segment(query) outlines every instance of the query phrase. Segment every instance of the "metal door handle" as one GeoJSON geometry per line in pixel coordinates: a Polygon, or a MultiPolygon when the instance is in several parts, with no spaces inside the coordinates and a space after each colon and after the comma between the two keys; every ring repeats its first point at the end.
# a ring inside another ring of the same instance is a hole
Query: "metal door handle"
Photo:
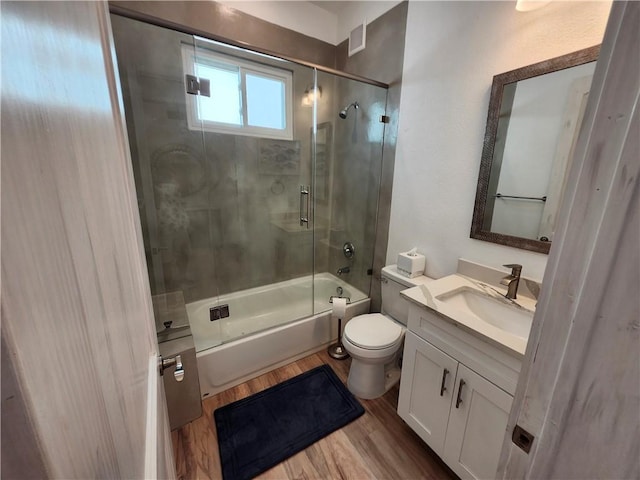
{"type": "Polygon", "coordinates": [[[456,409],[460,407],[458,406],[462,403],[461,394],[463,386],[466,384],[463,379],[460,379],[457,397],[456,402],[456,409]]]}
{"type": "Polygon", "coordinates": [[[175,365],[174,378],[175,376],[176,381],[181,382],[184,378],[184,369],[183,364],[181,359],[181,355],[177,355],[174,357],[165,359],[161,357],[159,359],[159,372],[162,377],[164,373],[164,370],[170,367],[175,365]]]}
{"type": "Polygon", "coordinates": [[[443,371],[442,381],[441,383],[440,396],[444,396],[443,395],[446,390],[445,384],[446,380],[446,378],[449,372],[448,369],[445,368],[443,371]]]}
{"type": "Polygon", "coordinates": [[[310,203],[309,199],[310,187],[302,185],[300,187],[300,226],[306,225],[309,229],[309,215],[310,203]],[[306,209],[305,208],[305,200],[306,202],[306,209]],[[306,216],[304,213],[302,213],[306,211],[306,216]]]}

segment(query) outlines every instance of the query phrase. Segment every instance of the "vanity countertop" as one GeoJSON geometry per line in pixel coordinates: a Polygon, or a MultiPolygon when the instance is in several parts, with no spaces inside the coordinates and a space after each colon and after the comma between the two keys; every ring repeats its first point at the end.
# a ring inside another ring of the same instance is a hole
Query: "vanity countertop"
{"type": "Polygon", "coordinates": [[[416,286],[403,291],[401,295],[416,305],[436,312],[440,318],[450,322],[482,340],[494,345],[501,349],[520,358],[524,357],[536,301],[530,298],[520,297],[515,300],[510,300],[504,297],[500,289],[459,274],[453,274],[424,285],[416,286]],[[473,306],[469,308],[463,299],[470,296],[480,298],[489,308],[488,312],[473,306]],[[449,301],[458,295],[457,303],[449,301]],[[495,311],[490,308],[495,306],[495,311]],[[483,320],[483,315],[488,321],[483,320]]]}

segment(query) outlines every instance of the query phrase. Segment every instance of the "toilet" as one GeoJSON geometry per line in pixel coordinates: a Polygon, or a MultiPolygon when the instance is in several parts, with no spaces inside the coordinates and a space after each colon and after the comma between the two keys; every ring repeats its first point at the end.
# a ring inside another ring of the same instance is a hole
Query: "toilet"
{"type": "Polygon", "coordinates": [[[399,274],[395,264],[383,268],[381,272],[382,306],[382,313],[374,313],[355,316],[347,322],[342,335],[343,345],[352,358],[347,385],[349,390],[356,396],[363,399],[372,399],[381,396],[400,380],[400,367],[399,360],[408,318],[408,301],[400,296],[400,291],[422,284],[428,283],[431,279],[425,276],[409,278],[399,274]]]}

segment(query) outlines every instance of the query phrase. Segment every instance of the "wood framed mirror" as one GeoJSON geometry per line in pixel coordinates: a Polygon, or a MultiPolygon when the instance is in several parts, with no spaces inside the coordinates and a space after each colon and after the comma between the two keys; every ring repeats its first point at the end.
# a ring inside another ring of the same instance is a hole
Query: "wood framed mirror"
{"type": "Polygon", "coordinates": [[[582,120],[600,46],[589,48],[497,75],[493,79],[471,230],[472,238],[548,254],[553,236],[558,210],[565,186],[566,174],[569,169],[574,147],[582,120]]]}

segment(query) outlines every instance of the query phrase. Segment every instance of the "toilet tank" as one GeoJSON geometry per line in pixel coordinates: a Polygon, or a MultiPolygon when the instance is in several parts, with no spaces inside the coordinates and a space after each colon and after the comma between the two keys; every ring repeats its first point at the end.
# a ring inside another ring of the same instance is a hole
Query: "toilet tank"
{"type": "Polygon", "coordinates": [[[424,276],[409,278],[398,273],[396,265],[390,265],[383,268],[381,272],[382,312],[388,315],[403,325],[407,325],[408,319],[408,301],[400,295],[401,291],[415,286],[433,281],[431,278],[424,276]]]}

